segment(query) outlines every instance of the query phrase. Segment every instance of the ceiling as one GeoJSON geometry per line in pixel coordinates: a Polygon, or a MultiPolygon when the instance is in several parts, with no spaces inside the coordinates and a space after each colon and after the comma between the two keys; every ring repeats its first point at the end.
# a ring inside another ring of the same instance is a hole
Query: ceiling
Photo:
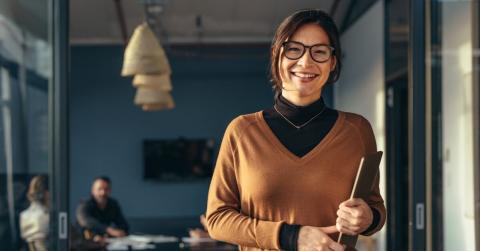
{"type": "MultiPolygon", "coordinates": [[[[266,43],[270,41],[276,28],[283,18],[297,10],[305,8],[319,8],[331,14],[342,32],[353,23],[375,0],[364,0],[360,1],[350,0],[254,0],[68,0],[70,7],[70,36],[72,44],[123,44],[125,39],[131,35],[135,27],[144,21],[144,2],[165,2],[164,11],[158,16],[157,20],[162,26],[162,42],[176,44],[184,43],[188,44],[217,43],[266,43]],[[119,19],[115,3],[119,3],[123,10],[124,18],[119,19]],[[121,26],[120,19],[125,21],[125,26],[121,26]]],[[[0,16],[6,17],[11,20],[24,30],[43,40],[48,40],[48,34],[50,26],[49,9],[51,0],[0,0],[0,16]]],[[[394,6],[391,2],[390,21],[394,29],[390,31],[398,35],[398,40],[405,40],[407,28],[402,18],[396,18],[396,13],[405,12],[398,9],[407,5],[394,6]]],[[[402,0],[392,2],[402,3],[402,0]]]]}
{"type": "MultiPolygon", "coordinates": [[[[29,32],[35,36],[44,40],[47,40],[48,36],[48,0],[37,0],[33,1],[29,0],[0,0],[0,15],[6,17],[11,21],[15,23],[20,27],[25,28],[29,32]]],[[[0,25],[7,25],[5,24],[0,22],[0,25]]]]}
{"type": "MultiPolygon", "coordinates": [[[[333,17],[339,27],[344,18],[351,0],[291,0],[285,1],[271,0],[167,0],[159,19],[166,42],[174,43],[262,43],[270,41],[276,28],[282,19],[298,9],[309,8],[319,8],[331,14],[335,2],[338,1],[336,9],[333,17]]],[[[70,0],[70,36],[72,44],[119,44],[123,43],[121,28],[115,5],[115,0],[70,0]]],[[[144,21],[143,1],[137,0],[122,0],[120,1],[124,13],[127,35],[131,35],[134,28],[144,21]]]]}

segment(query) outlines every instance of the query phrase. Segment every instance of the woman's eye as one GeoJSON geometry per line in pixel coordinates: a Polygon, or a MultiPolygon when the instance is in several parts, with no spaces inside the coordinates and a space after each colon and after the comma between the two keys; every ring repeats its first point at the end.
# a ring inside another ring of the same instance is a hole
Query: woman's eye
{"type": "Polygon", "coordinates": [[[319,50],[314,51],[315,55],[316,54],[326,55],[327,53],[327,51],[319,50]]]}
{"type": "Polygon", "coordinates": [[[288,48],[288,51],[296,52],[301,50],[298,48],[288,48]]]}

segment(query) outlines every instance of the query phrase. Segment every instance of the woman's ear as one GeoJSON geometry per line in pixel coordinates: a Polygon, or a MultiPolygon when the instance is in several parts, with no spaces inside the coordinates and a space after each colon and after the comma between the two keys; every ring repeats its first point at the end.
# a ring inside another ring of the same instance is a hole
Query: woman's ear
{"type": "Polygon", "coordinates": [[[336,56],[333,56],[331,62],[331,66],[330,71],[333,72],[335,70],[337,61],[336,58],[336,56]]]}

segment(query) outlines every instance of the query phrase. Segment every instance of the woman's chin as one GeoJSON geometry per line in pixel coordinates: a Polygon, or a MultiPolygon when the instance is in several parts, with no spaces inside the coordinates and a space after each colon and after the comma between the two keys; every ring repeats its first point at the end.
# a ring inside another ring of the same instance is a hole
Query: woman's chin
{"type": "Polygon", "coordinates": [[[293,81],[283,87],[286,91],[299,96],[304,97],[315,95],[321,93],[322,85],[317,81],[293,81]]]}
{"type": "Polygon", "coordinates": [[[301,83],[295,85],[299,95],[302,96],[311,96],[321,92],[321,87],[319,87],[316,85],[309,83],[301,83]]]}

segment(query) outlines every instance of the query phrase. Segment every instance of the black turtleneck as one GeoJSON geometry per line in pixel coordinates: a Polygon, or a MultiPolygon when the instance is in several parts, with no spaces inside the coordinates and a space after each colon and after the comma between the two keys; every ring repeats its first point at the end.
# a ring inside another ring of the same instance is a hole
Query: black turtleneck
{"type": "Polygon", "coordinates": [[[299,157],[303,156],[313,149],[325,136],[334,125],[338,116],[338,111],[326,107],[322,98],[307,106],[297,106],[291,103],[280,95],[276,97],[275,106],[278,112],[273,108],[268,109],[263,111],[264,118],[269,126],[280,141],[287,149],[299,157]],[[298,126],[307,123],[302,128],[298,129],[289,123],[282,115],[284,116],[294,124],[298,126]]]}
{"type": "MultiPolygon", "coordinates": [[[[307,106],[296,106],[290,102],[281,95],[278,95],[275,100],[274,107],[263,111],[263,115],[267,124],[283,145],[296,156],[301,157],[305,155],[318,145],[333,127],[338,117],[338,111],[327,107],[322,98],[307,106]],[[297,129],[294,125],[302,127],[297,129]]],[[[280,231],[280,245],[283,250],[297,250],[297,243],[300,225],[283,224],[280,231]]],[[[380,218],[380,213],[372,208],[373,216],[373,222],[365,232],[367,232],[378,225],[380,218]]]]}

